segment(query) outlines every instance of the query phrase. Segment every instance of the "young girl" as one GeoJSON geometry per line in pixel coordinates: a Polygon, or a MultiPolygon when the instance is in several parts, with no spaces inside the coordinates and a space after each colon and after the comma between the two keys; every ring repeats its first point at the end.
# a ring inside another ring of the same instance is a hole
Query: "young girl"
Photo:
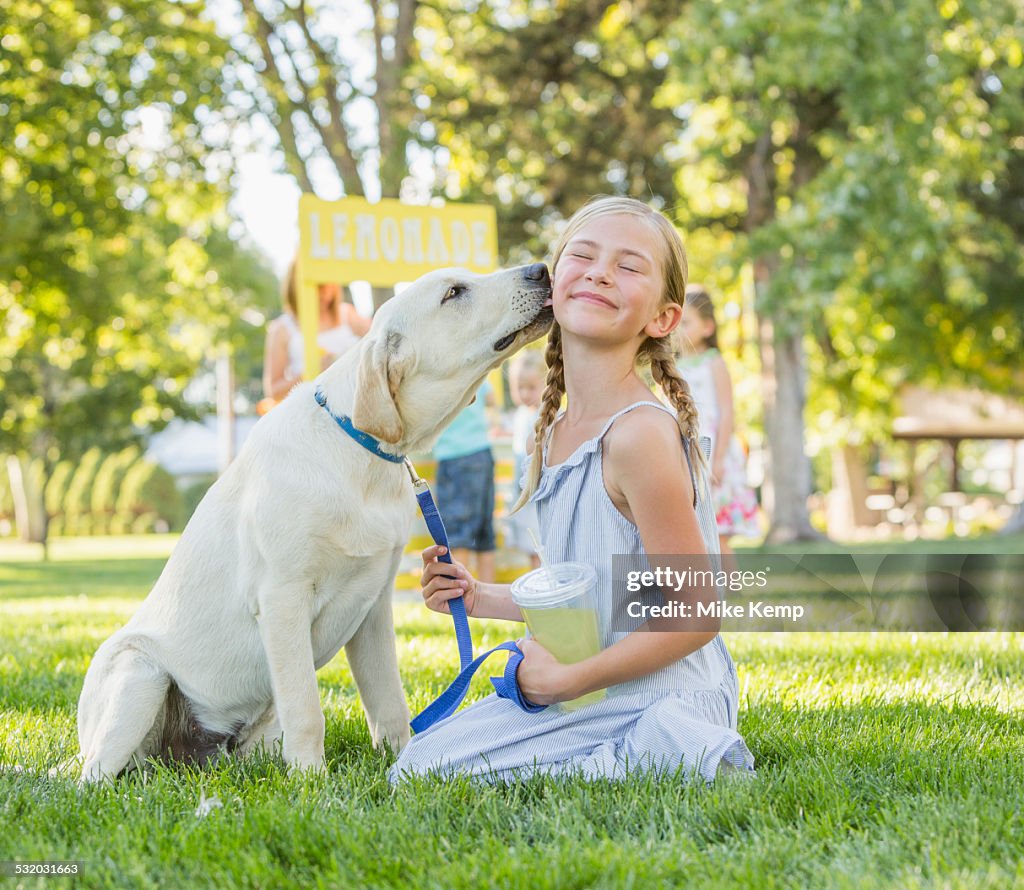
{"type": "MultiPolygon", "coordinates": [[[[566,712],[553,708],[530,714],[494,694],[416,735],[394,765],[390,778],[435,770],[467,773],[498,781],[535,772],[620,777],[629,769],[694,770],[710,781],[721,768],[752,769],[753,758],[736,730],[738,693],[735,668],[722,640],[714,631],[663,633],[615,631],[611,626],[612,554],[701,554],[713,550],[717,540],[701,478],[695,435],[696,412],[686,386],[675,370],[668,334],[680,323],[687,263],[678,234],[664,217],[632,198],[599,198],[573,215],[554,251],[553,309],[556,321],[547,348],[548,373],[523,498],[537,504],[542,541],[548,560],[586,562],[596,569],[603,649],[595,657],[564,666],[534,640],[523,640],[518,682],[529,701],[549,705],[606,688],[602,701],[566,712]],[[636,370],[638,362],[650,362],[654,378],[673,401],[675,413],[656,401],[636,370]],[[566,411],[558,412],[563,392],[567,398],[566,411]]],[[[463,594],[470,616],[523,620],[507,585],[481,585],[461,567],[437,563],[438,547],[424,550],[423,595],[428,608],[448,613],[447,600],[463,594]]]]}
{"type": "MultiPolygon", "coordinates": [[[[512,444],[514,463],[515,495],[518,500],[522,490],[522,472],[528,458],[545,384],[545,364],[540,350],[527,349],[520,352],[511,363],[509,378],[512,398],[517,407],[513,415],[512,444]]],[[[506,519],[506,532],[505,545],[530,554],[532,568],[538,568],[540,563],[532,535],[539,536],[536,508],[533,503],[527,503],[506,519]]]]}
{"type": "Polygon", "coordinates": [[[745,482],[745,462],[739,442],[734,435],[732,384],[726,364],[718,350],[717,333],[713,307],[709,294],[700,284],[687,286],[682,316],[677,338],[681,355],[677,368],[689,386],[698,409],[702,434],[712,438],[711,484],[713,508],[718,528],[720,553],[727,556],[732,554],[728,541],[734,535],[759,536],[761,532],[757,520],[757,505],[754,492],[745,482]]]}

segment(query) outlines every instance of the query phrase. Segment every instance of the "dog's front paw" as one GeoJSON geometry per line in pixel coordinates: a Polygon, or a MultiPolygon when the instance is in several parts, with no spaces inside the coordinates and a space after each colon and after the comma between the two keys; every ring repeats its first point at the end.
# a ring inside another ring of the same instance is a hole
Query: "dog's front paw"
{"type": "Polygon", "coordinates": [[[326,762],[323,744],[306,746],[289,746],[285,737],[282,753],[290,772],[320,772],[326,769],[326,762]]]}
{"type": "Polygon", "coordinates": [[[410,730],[408,714],[403,717],[386,723],[382,722],[370,727],[372,741],[374,749],[379,751],[389,749],[392,753],[397,754],[407,745],[410,739],[410,730]]]}
{"type": "Polygon", "coordinates": [[[315,737],[302,739],[301,737],[290,742],[287,731],[284,735],[282,752],[289,769],[293,771],[322,771],[325,767],[325,759],[324,738],[322,730],[315,737]]]}
{"type": "Polygon", "coordinates": [[[326,771],[326,759],[322,756],[318,758],[302,758],[286,759],[287,764],[290,772],[314,773],[318,774],[326,771]]]}

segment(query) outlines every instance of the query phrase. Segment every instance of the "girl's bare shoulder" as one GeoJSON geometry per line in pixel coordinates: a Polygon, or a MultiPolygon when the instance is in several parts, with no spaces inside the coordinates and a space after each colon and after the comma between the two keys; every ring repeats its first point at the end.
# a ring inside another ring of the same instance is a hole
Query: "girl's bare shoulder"
{"type": "Polygon", "coordinates": [[[618,493],[628,502],[634,497],[644,498],[664,495],[684,501],[692,495],[690,481],[684,470],[685,464],[681,435],[677,420],[671,413],[653,406],[639,406],[617,420],[604,439],[604,474],[606,485],[614,501],[618,493]]]}
{"type": "Polygon", "coordinates": [[[667,411],[652,405],[642,405],[633,409],[614,422],[605,437],[605,453],[607,457],[612,457],[642,454],[664,453],[666,448],[671,454],[682,447],[679,426],[674,416],[667,411]]]}

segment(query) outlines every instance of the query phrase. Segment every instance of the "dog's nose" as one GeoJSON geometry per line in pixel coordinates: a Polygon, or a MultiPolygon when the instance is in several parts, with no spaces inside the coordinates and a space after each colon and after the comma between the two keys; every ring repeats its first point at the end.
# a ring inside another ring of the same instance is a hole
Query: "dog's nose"
{"type": "Polygon", "coordinates": [[[524,276],[528,281],[541,282],[546,284],[550,282],[548,271],[546,265],[542,263],[537,263],[526,266],[524,276]]]}

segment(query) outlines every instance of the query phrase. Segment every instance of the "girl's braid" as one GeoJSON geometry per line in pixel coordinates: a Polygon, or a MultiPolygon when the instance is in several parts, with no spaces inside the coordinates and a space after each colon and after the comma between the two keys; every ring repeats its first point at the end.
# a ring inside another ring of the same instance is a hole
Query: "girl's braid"
{"type": "Polygon", "coordinates": [[[652,374],[655,381],[661,388],[677,412],[677,422],[684,438],[688,440],[689,455],[698,479],[702,479],[707,465],[706,459],[699,443],[698,412],[688,384],[677,370],[668,336],[655,340],[649,340],[648,352],[652,374]]]}
{"type": "Polygon", "coordinates": [[[543,451],[548,432],[556,417],[565,389],[565,383],[561,344],[560,327],[556,321],[550,331],[545,356],[548,369],[545,388],[535,428],[535,443],[527,482],[511,512],[515,512],[525,505],[536,490],[541,477],[544,456],[543,451]]]}

